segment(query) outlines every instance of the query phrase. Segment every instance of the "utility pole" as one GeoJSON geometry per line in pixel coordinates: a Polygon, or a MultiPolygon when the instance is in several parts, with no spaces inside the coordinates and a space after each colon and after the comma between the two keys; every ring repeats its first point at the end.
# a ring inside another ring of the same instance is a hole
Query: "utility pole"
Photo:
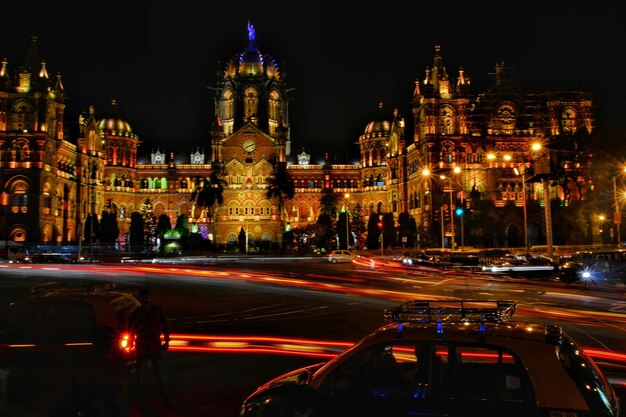
{"type": "Polygon", "coordinates": [[[441,221],[441,247],[443,251],[445,248],[445,224],[444,213],[444,209],[443,204],[440,209],[441,221]]]}
{"type": "Polygon", "coordinates": [[[454,216],[453,209],[453,192],[451,178],[450,176],[448,179],[449,180],[450,194],[450,205],[449,209],[450,213],[451,229],[451,250],[454,250],[456,245],[455,238],[454,216]]]}
{"type": "Polygon", "coordinates": [[[549,183],[546,178],[543,178],[542,181],[545,214],[546,224],[546,234],[547,256],[552,258],[553,254],[553,248],[552,225],[551,212],[549,190],[549,183]]]}
{"type": "Polygon", "coordinates": [[[93,163],[89,165],[90,173],[89,172],[90,184],[89,182],[91,192],[90,193],[90,210],[91,212],[90,219],[90,263],[93,259],[93,242],[94,234],[95,200],[95,187],[96,169],[96,165],[93,163]]]}
{"type": "Polygon", "coordinates": [[[613,176],[613,182],[614,202],[615,210],[614,217],[614,221],[616,230],[617,242],[617,246],[621,246],[621,236],[620,232],[621,220],[621,214],[618,201],[617,192],[616,180],[616,176],[613,176]]]}

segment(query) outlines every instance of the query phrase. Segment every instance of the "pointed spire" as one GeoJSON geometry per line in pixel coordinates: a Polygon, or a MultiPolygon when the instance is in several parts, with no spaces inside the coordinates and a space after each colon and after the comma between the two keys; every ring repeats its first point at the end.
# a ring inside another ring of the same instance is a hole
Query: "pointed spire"
{"type": "Polygon", "coordinates": [[[11,85],[11,80],[8,72],[7,65],[8,67],[8,62],[6,58],[5,57],[2,61],[2,65],[0,69],[0,88],[5,89],[9,88],[11,85]]]}
{"type": "Polygon", "coordinates": [[[34,74],[41,63],[41,60],[38,45],[38,37],[33,35],[29,38],[31,38],[31,42],[25,58],[24,64],[24,68],[30,72],[34,74]]]}
{"type": "Polygon", "coordinates": [[[61,78],[62,78],[60,72],[58,72],[56,78],[57,80],[55,86],[55,90],[59,92],[64,92],[64,87],[61,78]]]}
{"type": "Polygon", "coordinates": [[[41,62],[41,68],[39,72],[39,77],[42,78],[49,79],[49,76],[46,69],[46,62],[47,61],[43,60],[41,62]]]}
{"type": "Polygon", "coordinates": [[[8,62],[6,58],[3,58],[2,62],[2,66],[0,69],[0,77],[8,77],[8,73],[7,68],[8,62]]]}
{"type": "Polygon", "coordinates": [[[431,79],[431,72],[429,67],[426,67],[425,73],[425,77],[423,83],[425,85],[427,85],[432,84],[431,79]]]}
{"type": "Polygon", "coordinates": [[[468,79],[467,82],[464,75],[464,71],[461,66],[461,68],[459,68],[459,76],[457,80],[457,86],[461,86],[469,83],[468,79]]]}
{"type": "Polygon", "coordinates": [[[421,95],[420,87],[420,83],[419,79],[416,79],[415,81],[415,85],[414,94],[415,96],[420,95],[421,95]]]}

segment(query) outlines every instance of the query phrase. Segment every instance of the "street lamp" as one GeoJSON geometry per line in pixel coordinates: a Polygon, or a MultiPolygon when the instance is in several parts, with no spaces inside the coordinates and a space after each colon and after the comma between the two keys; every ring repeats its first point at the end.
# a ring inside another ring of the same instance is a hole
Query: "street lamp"
{"type": "Polygon", "coordinates": [[[524,235],[524,246],[526,251],[528,251],[528,235],[527,212],[527,201],[525,181],[525,165],[521,165],[513,169],[516,175],[521,175],[522,179],[523,206],[524,235]]]}
{"type": "MultiPolygon", "coordinates": [[[[615,207],[614,222],[616,229],[617,242],[617,246],[621,246],[621,235],[620,231],[621,221],[621,213],[618,201],[616,180],[617,174],[613,178],[614,205],[615,207]]],[[[626,167],[624,167],[620,173],[626,173],[626,167]]]]}
{"type": "Polygon", "coordinates": [[[9,222],[8,217],[9,209],[9,194],[4,191],[1,193],[0,204],[2,205],[4,213],[4,222],[5,244],[6,258],[9,259],[9,222]]]}
{"type": "Polygon", "coordinates": [[[345,200],[345,209],[344,214],[345,212],[346,233],[346,250],[349,250],[350,247],[349,244],[349,200],[350,194],[345,192],[344,196],[345,200]]]}
{"type": "MultiPolygon", "coordinates": [[[[440,179],[444,180],[447,178],[449,184],[450,200],[449,212],[450,216],[451,228],[451,250],[454,250],[456,246],[455,237],[454,217],[453,206],[454,208],[453,198],[452,176],[447,177],[441,174],[440,179]]],[[[454,174],[459,174],[461,171],[460,167],[456,166],[453,170],[454,174]]],[[[442,217],[442,223],[443,221],[443,215],[442,217]]]]}
{"type": "Polygon", "coordinates": [[[430,194],[429,183],[430,175],[430,171],[427,167],[422,169],[422,178],[420,186],[419,207],[419,227],[417,235],[417,247],[420,251],[420,232],[426,228],[425,224],[428,218],[426,207],[432,206],[428,203],[427,198],[430,194]]]}
{"type": "Polygon", "coordinates": [[[383,235],[384,233],[383,214],[379,215],[379,219],[378,226],[380,230],[381,251],[381,257],[385,256],[384,255],[384,244],[383,235]]]}

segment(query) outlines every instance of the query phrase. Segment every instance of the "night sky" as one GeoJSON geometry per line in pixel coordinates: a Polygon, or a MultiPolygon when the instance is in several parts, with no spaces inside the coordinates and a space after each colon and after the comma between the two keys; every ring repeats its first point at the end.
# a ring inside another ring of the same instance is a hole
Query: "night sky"
{"type": "Polygon", "coordinates": [[[173,2],[167,7],[144,1],[87,2],[78,7],[53,5],[42,7],[17,1],[3,7],[0,29],[0,58],[8,58],[10,71],[20,68],[33,34],[39,37],[40,56],[45,59],[52,78],[60,71],[66,92],[66,121],[74,137],[79,113],[94,104],[97,118],[114,115],[126,119],[143,142],[139,151],[145,153],[156,148],[177,151],[208,147],[208,133],[214,112],[210,87],[216,86],[216,75],[230,57],[244,50],[248,44],[246,25],[249,18],[256,29],[257,47],[286,69],[288,87],[296,89],[290,107],[292,157],[304,149],[318,162],[327,151],[332,163],[355,162],[359,151],[355,143],[369,121],[379,118],[378,104],[381,100],[388,119],[396,107],[407,122],[407,135],[410,139],[413,127],[410,104],[416,78],[423,79],[426,66],[432,66],[435,45],[440,43],[444,62],[451,78],[456,79],[460,66],[471,79],[474,92],[484,92],[497,61],[513,69],[518,83],[530,87],[558,82],[595,92],[597,136],[604,142],[623,142],[626,90],[622,67],[616,61],[622,53],[626,33],[617,1],[529,1],[431,2],[379,2],[376,7],[353,7],[337,2],[221,2],[173,2]],[[117,99],[117,115],[109,103],[117,99]]]}

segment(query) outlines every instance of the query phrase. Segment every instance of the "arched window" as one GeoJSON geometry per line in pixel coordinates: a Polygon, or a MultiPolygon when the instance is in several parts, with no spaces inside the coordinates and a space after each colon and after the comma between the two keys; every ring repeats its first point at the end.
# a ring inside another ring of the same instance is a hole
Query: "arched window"
{"type": "Polygon", "coordinates": [[[567,108],[562,114],[561,118],[562,118],[561,122],[563,131],[563,133],[576,133],[576,119],[577,115],[575,110],[571,108],[567,108]]]}
{"type": "Polygon", "coordinates": [[[245,90],[244,108],[244,112],[245,118],[252,118],[257,116],[257,110],[258,102],[257,91],[253,88],[249,88],[245,90]]]}
{"type": "Polygon", "coordinates": [[[11,110],[11,130],[23,132],[24,131],[32,130],[34,126],[33,119],[34,121],[33,114],[34,112],[32,104],[26,100],[19,100],[13,103],[11,110]]]}
{"type": "Polygon", "coordinates": [[[280,95],[278,91],[272,90],[269,96],[269,115],[270,119],[274,120],[278,120],[280,116],[280,95]]]}
{"type": "Polygon", "coordinates": [[[439,126],[440,134],[447,135],[454,134],[455,129],[454,120],[454,113],[455,115],[454,109],[448,106],[445,106],[440,109],[439,114],[439,126]]]}
{"type": "Polygon", "coordinates": [[[221,103],[221,118],[224,120],[228,120],[233,118],[233,94],[232,90],[228,89],[223,92],[221,103]]]}
{"type": "MultiPolygon", "coordinates": [[[[18,181],[10,186],[10,196],[11,206],[18,207],[20,213],[27,213],[28,201],[28,194],[29,188],[28,184],[24,181],[18,181]]],[[[50,205],[52,205],[52,200],[50,194],[50,205]]],[[[50,186],[49,191],[51,195],[52,190],[50,186]]]]}
{"type": "Polygon", "coordinates": [[[441,161],[448,163],[454,163],[455,161],[454,147],[451,143],[447,143],[443,145],[442,144],[441,157],[441,161]]]}

